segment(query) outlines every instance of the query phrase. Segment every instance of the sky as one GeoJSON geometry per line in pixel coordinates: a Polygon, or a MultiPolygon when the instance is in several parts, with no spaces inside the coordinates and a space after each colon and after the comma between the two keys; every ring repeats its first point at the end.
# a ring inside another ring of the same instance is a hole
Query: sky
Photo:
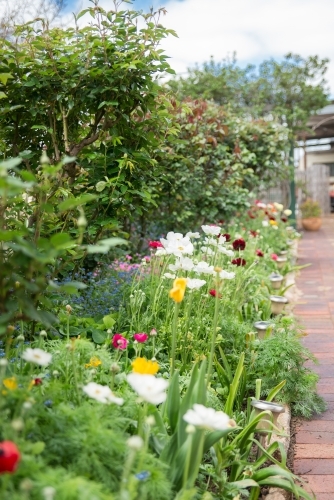
{"type": "MultiPolygon", "coordinates": [[[[164,41],[162,47],[171,58],[169,63],[178,74],[184,74],[188,68],[209,60],[211,55],[218,61],[236,52],[238,62],[242,67],[249,63],[258,64],[265,59],[273,58],[279,60],[288,52],[294,52],[302,56],[317,55],[330,60],[327,76],[330,86],[330,93],[334,97],[334,51],[333,34],[334,0],[162,0],[133,0],[133,8],[147,11],[151,5],[155,7],[164,6],[168,13],[161,21],[166,27],[174,29],[178,33],[178,38],[170,37],[164,41]]],[[[80,5],[84,7],[89,5],[89,0],[68,0],[69,8],[80,5]]],[[[105,9],[112,8],[113,0],[99,0],[105,9]]]]}
{"type": "MultiPolygon", "coordinates": [[[[273,58],[280,61],[286,53],[291,52],[299,54],[304,57],[315,55],[330,59],[327,77],[330,88],[330,94],[334,99],[334,51],[333,34],[334,0],[133,0],[133,7],[127,4],[123,6],[147,12],[150,7],[165,7],[168,13],[160,21],[168,28],[175,29],[179,38],[169,37],[163,41],[162,47],[170,58],[171,67],[180,75],[185,75],[188,68],[209,60],[212,55],[217,63],[235,52],[239,65],[243,67],[249,64],[257,65],[266,59],[273,58]]],[[[92,5],[89,0],[67,0],[66,19],[70,12],[92,5]]],[[[113,0],[100,0],[101,6],[108,10],[113,8],[113,0]]]]}

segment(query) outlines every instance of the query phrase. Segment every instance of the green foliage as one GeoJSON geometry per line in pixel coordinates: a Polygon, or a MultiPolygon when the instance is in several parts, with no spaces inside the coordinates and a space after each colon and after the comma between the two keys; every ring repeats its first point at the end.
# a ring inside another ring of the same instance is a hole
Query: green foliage
{"type": "Polygon", "coordinates": [[[212,59],[201,67],[190,69],[188,77],[177,80],[173,80],[167,84],[182,97],[205,98],[212,99],[219,104],[230,107],[238,113],[244,115],[245,113],[258,118],[269,114],[288,126],[290,137],[294,138],[298,132],[305,131],[307,121],[310,115],[328,103],[328,88],[324,77],[327,70],[328,60],[313,56],[305,58],[298,55],[289,53],[279,62],[272,59],[262,62],[257,69],[253,66],[242,68],[238,67],[235,58],[217,63],[212,59]]]}
{"type": "Polygon", "coordinates": [[[288,320],[273,331],[276,332],[270,337],[262,341],[257,350],[257,355],[253,370],[253,378],[262,378],[262,386],[263,394],[267,394],[272,386],[279,380],[286,380],[286,384],[282,389],[278,398],[291,405],[293,413],[304,417],[309,418],[315,413],[320,413],[324,411],[326,407],[324,400],[316,393],[316,384],[319,377],[309,368],[305,367],[305,362],[308,360],[316,361],[311,352],[301,344],[298,331],[294,329],[288,320]]]}
{"type": "MultiPolygon", "coordinates": [[[[260,189],[288,176],[288,168],[284,160],[287,138],[285,129],[277,124],[269,121],[241,119],[215,104],[200,100],[192,101],[188,100],[183,107],[175,110],[177,121],[180,127],[180,135],[167,144],[168,157],[160,160],[165,169],[165,175],[156,187],[160,195],[155,198],[160,210],[151,214],[153,232],[158,228],[162,231],[176,227],[186,232],[192,227],[205,223],[223,219],[228,220],[238,211],[245,210],[250,204],[250,191],[260,189]]],[[[142,229],[144,233],[148,230],[148,223],[144,219],[142,229]]]]}
{"type": "MultiPolygon", "coordinates": [[[[143,15],[137,12],[116,9],[107,12],[95,2],[93,6],[78,14],[77,21],[83,16],[93,21],[84,27],[50,28],[45,20],[16,27],[16,43],[0,40],[0,83],[0,89],[5,94],[0,111],[0,153],[3,157],[16,156],[23,151],[25,167],[36,172],[41,145],[45,146],[52,164],[56,164],[66,155],[70,158],[57,173],[53,189],[69,199],[88,193],[95,195],[94,202],[87,206],[86,213],[88,224],[86,240],[94,244],[102,234],[112,235],[136,213],[141,214],[145,208],[153,203],[151,191],[146,188],[148,180],[159,177],[161,170],[154,157],[163,139],[176,132],[169,110],[170,102],[157,83],[156,77],[159,73],[172,72],[163,52],[158,46],[161,40],[174,32],[162,27],[159,20],[164,11],[143,15]]],[[[71,212],[64,220],[63,230],[68,231],[71,226],[71,212]]]]}
{"type": "Polygon", "coordinates": [[[63,231],[63,207],[57,203],[59,199],[53,188],[53,178],[66,164],[66,160],[55,165],[50,165],[47,157],[43,153],[40,166],[35,175],[28,170],[20,169],[21,159],[13,159],[0,163],[0,313],[0,336],[5,334],[9,325],[8,333],[11,334],[15,323],[20,321],[23,329],[23,322],[31,322],[31,333],[34,333],[36,323],[49,327],[58,320],[52,311],[53,303],[50,299],[54,293],[72,294],[85,287],[81,282],[71,281],[59,286],[56,281],[59,272],[69,272],[74,268],[77,261],[84,258],[87,252],[105,253],[114,245],[127,242],[114,238],[100,241],[98,246],[82,245],[86,223],[82,206],[91,199],[90,195],[71,199],[72,214],[78,216],[81,212],[81,217],[72,221],[72,234],[63,231]]]}
{"type": "Polygon", "coordinates": [[[310,199],[308,199],[302,203],[299,207],[302,213],[302,218],[316,217],[320,217],[322,213],[321,208],[318,202],[314,200],[310,199]]]}

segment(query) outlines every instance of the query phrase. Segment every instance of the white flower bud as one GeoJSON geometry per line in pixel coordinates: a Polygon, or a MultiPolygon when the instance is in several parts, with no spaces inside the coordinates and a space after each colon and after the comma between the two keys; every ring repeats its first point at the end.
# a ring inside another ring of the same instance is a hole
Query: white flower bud
{"type": "Polygon", "coordinates": [[[128,447],[136,451],[138,451],[143,447],[144,443],[143,439],[139,436],[137,435],[133,435],[135,436],[131,436],[127,441],[128,447]]]}
{"type": "Polygon", "coordinates": [[[24,427],[24,423],[22,419],[18,418],[19,419],[14,419],[11,423],[12,428],[16,431],[21,431],[24,427]]]}

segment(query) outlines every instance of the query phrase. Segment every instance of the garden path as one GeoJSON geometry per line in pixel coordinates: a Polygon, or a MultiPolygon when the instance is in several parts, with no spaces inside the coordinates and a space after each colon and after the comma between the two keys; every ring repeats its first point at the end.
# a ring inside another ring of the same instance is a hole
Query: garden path
{"type": "Polygon", "coordinates": [[[316,416],[310,421],[302,420],[297,429],[295,451],[295,473],[301,476],[306,482],[305,489],[315,493],[317,500],[334,500],[334,214],[324,218],[322,228],[317,232],[305,232],[303,237],[299,244],[299,254],[298,265],[309,263],[313,265],[302,270],[296,281],[297,287],[303,293],[294,310],[295,314],[305,328],[307,336],[303,338],[303,343],[312,351],[319,361],[319,365],[311,367],[319,374],[318,392],[327,400],[328,408],[326,412],[316,416]]]}

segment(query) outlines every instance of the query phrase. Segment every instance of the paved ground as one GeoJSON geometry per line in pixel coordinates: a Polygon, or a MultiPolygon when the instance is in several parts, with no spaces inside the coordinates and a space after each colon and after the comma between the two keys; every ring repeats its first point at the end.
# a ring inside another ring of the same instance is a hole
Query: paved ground
{"type": "Polygon", "coordinates": [[[334,216],[324,217],[322,229],[317,232],[305,232],[299,246],[299,265],[311,263],[311,266],[302,270],[297,278],[297,285],[303,294],[294,310],[296,315],[304,326],[308,335],[303,339],[303,343],[315,354],[319,361],[319,365],[312,368],[320,375],[318,391],[328,403],[328,410],[323,414],[309,421],[303,421],[297,430],[295,453],[295,473],[302,476],[307,483],[306,489],[315,493],[317,500],[334,500],[334,216]]]}

